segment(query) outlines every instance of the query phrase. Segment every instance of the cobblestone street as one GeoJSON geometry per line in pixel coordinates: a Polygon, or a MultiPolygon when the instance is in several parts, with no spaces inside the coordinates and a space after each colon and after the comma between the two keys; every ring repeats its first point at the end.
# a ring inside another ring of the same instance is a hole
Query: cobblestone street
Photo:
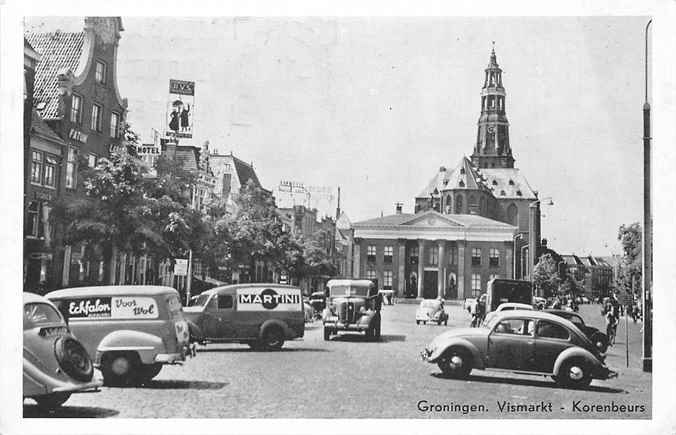
{"type": "MultiPolygon", "coordinates": [[[[630,367],[626,369],[624,318],[621,322],[616,345],[609,350],[607,364],[620,373],[618,378],[607,381],[594,380],[588,391],[562,390],[550,380],[542,377],[475,371],[464,381],[443,378],[436,365],[423,363],[418,356],[425,344],[447,327],[434,325],[418,326],[414,322],[415,304],[400,304],[384,308],[381,342],[368,342],[359,334],[347,334],[335,337],[329,342],[323,341],[321,321],[308,326],[304,340],[287,342],[280,352],[256,352],[243,345],[209,345],[199,349],[197,357],[180,366],[166,366],[157,378],[148,385],[137,388],[104,388],[98,393],[73,395],[52,417],[216,417],[227,418],[250,417],[293,417],[330,418],[334,417],[445,418],[596,418],[649,417],[651,412],[651,375],[640,371],[640,323],[629,322],[630,367]],[[580,410],[586,405],[643,405],[646,411],[627,414],[609,412],[576,412],[573,405],[576,401],[580,410]],[[552,411],[535,413],[501,412],[497,403],[504,401],[519,404],[552,403],[552,411]],[[428,412],[419,410],[420,400],[429,404],[484,405],[484,411],[428,412]]],[[[469,324],[470,315],[455,304],[446,308],[451,316],[448,329],[469,324]]],[[[581,312],[586,321],[597,327],[603,327],[598,305],[582,305],[581,312]]],[[[26,400],[23,411],[26,417],[43,417],[30,400],[26,400]]]]}

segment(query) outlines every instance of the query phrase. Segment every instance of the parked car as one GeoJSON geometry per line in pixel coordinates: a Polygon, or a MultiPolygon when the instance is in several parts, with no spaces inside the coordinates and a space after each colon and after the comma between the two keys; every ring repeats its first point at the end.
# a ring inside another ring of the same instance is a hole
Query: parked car
{"type": "Polygon", "coordinates": [[[321,318],[321,314],[326,307],[326,296],[325,292],[321,291],[319,292],[314,292],[310,295],[309,302],[313,309],[315,318],[321,318]]]}
{"type": "Polygon", "coordinates": [[[276,350],[281,348],[286,340],[303,337],[305,328],[305,311],[300,289],[293,286],[269,283],[252,283],[219,287],[203,292],[193,306],[184,309],[191,330],[191,341],[205,343],[212,342],[248,344],[252,349],[276,350]]]}
{"type": "Polygon", "coordinates": [[[584,320],[579,314],[566,310],[555,310],[549,309],[544,311],[559,316],[568,320],[584,333],[597,348],[601,353],[605,353],[609,345],[609,340],[607,335],[596,328],[585,324],[584,320]]]}
{"type": "Polygon", "coordinates": [[[74,393],[95,389],[102,385],[102,378],[99,371],[95,370],[92,362],[84,347],[71,333],[64,319],[55,306],[44,297],[30,293],[23,293],[23,398],[32,398],[40,408],[51,410],[60,406],[74,393]]]}
{"type": "Polygon", "coordinates": [[[330,340],[331,335],[336,334],[340,331],[351,331],[364,332],[367,338],[379,340],[381,333],[381,317],[382,297],[373,281],[366,279],[335,279],[328,281],[329,295],[327,306],[323,314],[324,340],[330,340]]]}
{"type": "Polygon", "coordinates": [[[422,360],[437,364],[445,375],[454,378],[466,378],[473,369],[484,370],[492,369],[505,370],[524,374],[549,375],[561,386],[578,388],[588,386],[593,379],[610,379],[618,374],[605,366],[603,357],[598,350],[576,326],[567,320],[553,314],[534,310],[515,310],[498,313],[480,328],[466,328],[450,330],[436,337],[421,353],[422,360]]]}
{"type": "Polygon", "coordinates": [[[178,292],[171,287],[157,286],[127,285],[72,288],[54,291],[46,295],[57,307],[66,319],[72,332],[76,335],[94,361],[94,366],[102,370],[105,385],[126,385],[146,382],[157,376],[165,364],[180,364],[189,356],[195,355],[190,347],[188,324],[184,317],[178,292]]]}
{"type": "Polygon", "coordinates": [[[446,326],[447,324],[449,316],[444,308],[443,301],[439,299],[426,299],[422,300],[416,312],[416,324],[431,322],[435,322],[440,326],[443,322],[446,326]]]}
{"type": "Polygon", "coordinates": [[[533,306],[528,304],[508,302],[509,303],[503,303],[498,306],[495,310],[488,313],[485,318],[484,322],[488,322],[494,316],[498,313],[503,311],[518,310],[534,310],[533,306]]]}
{"type": "Polygon", "coordinates": [[[533,296],[533,307],[539,310],[545,309],[547,305],[547,299],[543,297],[539,297],[535,296],[534,298],[533,296]]]}

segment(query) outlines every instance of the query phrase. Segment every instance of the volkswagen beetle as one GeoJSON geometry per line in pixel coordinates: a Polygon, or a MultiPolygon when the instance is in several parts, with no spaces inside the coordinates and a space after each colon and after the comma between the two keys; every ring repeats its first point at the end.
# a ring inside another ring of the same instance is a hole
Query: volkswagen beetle
{"type": "Polygon", "coordinates": [[[102,385],[102,376],[93,366],[92,362],[84,347],[71,333],[63,317],[52,303],[42,296],[30,293],[23,293],[23,397],[34,399],[39,407],[45,409],[54,409],[66,402],[72,393],[96,389],[102,385]]]}
{"type": "Polygon", "coordinates": [[[486,370],[492,369],[518,373],[551,376],[560,386],[579,388],[588,386],[594,378],[604,380],[617,376],[617,373],[605,366],[603,357],[593,343],[570,321],[555,315],[539,311],[513,310],[498,313],[480,328],[464,328],[448,331],[436,337],[424,350],[421,355],[424,361],[437,364],[446,376],[454,378],[466,378],[473,369],[486,370]]]}
{"type": "Polygon", "coordinates": [[[435,322],[439,325],[443,324],[447,325],[449,316],[446,312],[442,300],[438,299],[426,299],[421,301],[420,305],[416,312],[416,324],[431,322],[435,322]]]}

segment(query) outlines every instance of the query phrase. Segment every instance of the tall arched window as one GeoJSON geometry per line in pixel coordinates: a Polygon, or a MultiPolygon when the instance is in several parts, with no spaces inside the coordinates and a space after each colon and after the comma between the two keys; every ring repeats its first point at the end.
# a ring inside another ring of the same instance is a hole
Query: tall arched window
{"type": "Polygon", "coordinates": [[[508,206],[507,213],[507,218],[508,222],[512,225],[518,226],[518,209],[516,205],[512,203],[508,206]]]}
{"type": "Polygon", "coordinates": [[[486,199],[483,195],[480,199],[480,205],[479,214],[481,215],[485,215],[487,210],[486,209],[486,199]]]}
{"type": "Polygon", "coordinates": [[[458,214],[462,214],[463,212],[463,200],[461,195],[456,195],[455,202],[455,213],[458,214]]]}
{"type": "Polygon", "coordinates": [[[452,209],[452,198],[450,194],[446,197],[445,209],[447,214],[450,214],[452,209]]]}

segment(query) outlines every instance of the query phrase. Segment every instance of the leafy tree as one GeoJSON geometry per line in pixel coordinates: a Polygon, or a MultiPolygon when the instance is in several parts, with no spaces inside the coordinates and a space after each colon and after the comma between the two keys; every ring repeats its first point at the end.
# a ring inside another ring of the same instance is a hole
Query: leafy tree
{"type": "Polygon", "coordinates": [[[621,225],[618,231],[618,239],[621,243],[623,251],[623,255],[620,268],[618,288],[630,294],[632,290],[632,278],[634,281],[634,291],[640,292],[640,285],[642,277],[642,227],[638,222],[627,226],[621,225]]]}
{"type": "Polygon", "coordinates": [[[64,242],[70,245],[81,243],[99,246],[104,260],[104,279],[108,280],[110,273],[110,261],[115,250],[139,253],[146,251],[148,246],[162,247],[164,243],[161,232],[157,231],[157,223],[154,218],[152,207],[148,205],[144,190],[144,170],[130,154],[112,154],[110,159],[101,158],[95,168],[82,169],[81,174],[83,179],[84,195],[60,201],[55,207],[55,219],[64,229],[64,242]]]}
{"type": "Polygon", "coordinates": [[[553,297],[557,292],[561,283],[558,270],[558,265],[551,254],[547,253],[547,254],[542,255],[533,270],[533,282],[536,287],[542,291],[544,297],[553,297]]]}

